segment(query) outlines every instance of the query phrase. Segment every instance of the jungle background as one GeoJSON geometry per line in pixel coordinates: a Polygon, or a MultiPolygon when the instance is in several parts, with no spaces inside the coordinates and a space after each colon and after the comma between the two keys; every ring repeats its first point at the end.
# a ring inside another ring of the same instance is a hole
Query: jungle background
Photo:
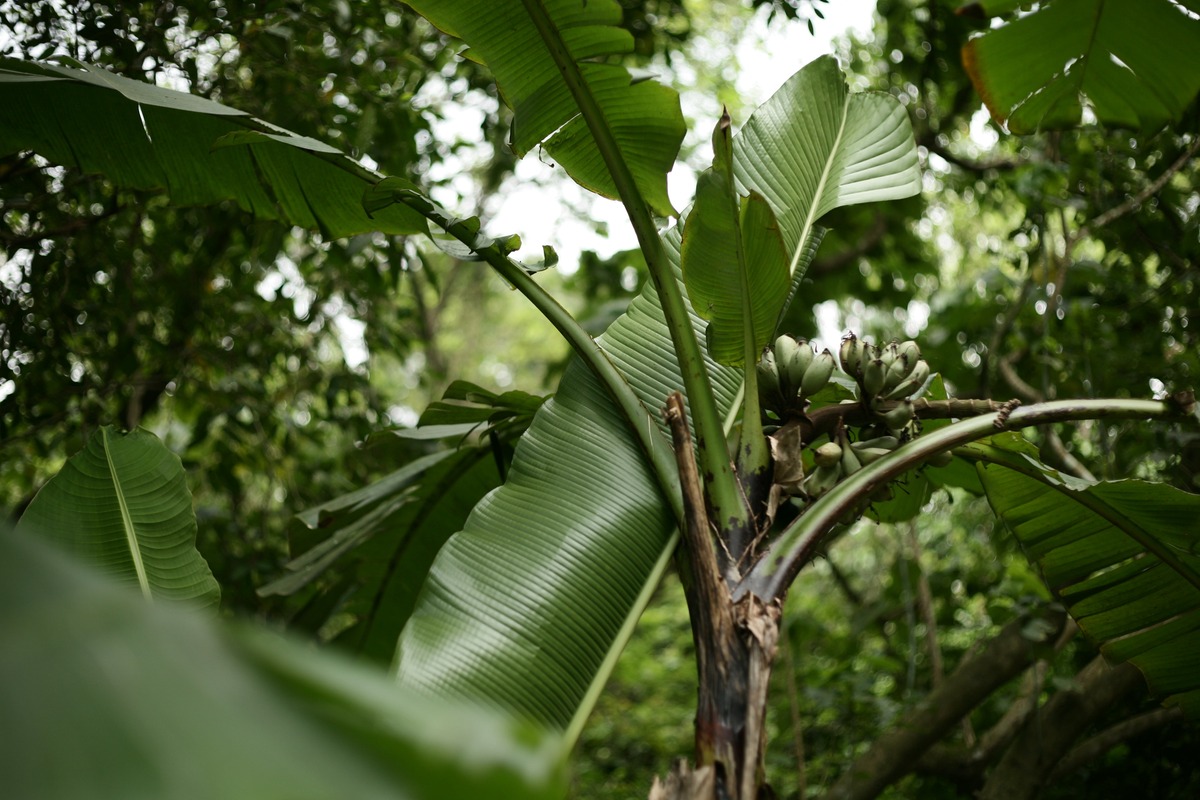
{"type": "MultiPolygon", "coordinates": [[[[258,593],[283,571],[297,514],[364,485],[442,444],[398,434],[458,379],[496,392],[552,393],[568,352],[546,322],[480,264],[460,262],[417,240],[378,235],[339,240],[255,220],[235,207],[186,208],[20,155],[0,160],[0,509],[13,518],[98,425],[147,426],[183,457],[199,518],[199,547],[223,588],[223,613],[305,630],[296,598],[258,593]]],[[[878,339],[913,337],[962,398],[1143,397],[1195,384],[1200,368],[1196,337],[1200,194],[1196,105],[1171,129],[1139,133],[1098,127],[1017,137],[993,125],[962,66],[959,49],[986,21],[955,13],[959,0],[879,0],[867,30],[837,37],[833,45],[856,90],[890,91],[909,109],[924,163],[924,193],[906,202],[839,209],[786,328],[799,335],[835,337],[848,328],[878,339]]],[[[25,59],[64,55],[207,96],[363,157],[387,174],[419,178],[446,207],[513,222],[531,248],[542,245],[521,228],[522,190],[557,194],[562,204],[548,223],[564,261],[542,277],[598,333],[621,311],[646,276],[635,251],[621,249],[620,219],[559,177],[550,164],[518,165],[505,144],[508,121],[487,76],[407,8],[388,2],[101,3],[0,1],[0,53],[25,59]]],[[[814,795],[1011,621],[1047,603],[1048,595],[982,500],[956,490],[912,499],[933,509],[919,525],[859,523],[793,588],[785,617],[787,638],[774,679],[768,778],[781,798],[814,795]]],[[[572,797],[641,797],[675,757],[690,750],[695,681],[686,611],[677,582],[669,576],[624,655],[579,744],[573,766],[572,797]]],[[[704,165],[704,135],[724,105],[739,124],[759,100],[738,90],[748,54],[784,27],[807,33],[838,0],[756,0],[748,5],[701,0],[622,0],[639,68],[654,70],[681,91],[691,129],[677,173],[704,165]]],[[[1200,730],[1163,711],[1139,689],[1125,694],[1093,725],[1096,733],[1136,718],[1146,723],[1056,781],[1045,797],[1200,796],[1200,730]]],[[[953,739],[929,752],[890,797],[965,797],[981,778],[961,754],[996,734],[1021,704],[1072,683],[1096,651],[1068,631],[979,707],[953,739]]],[[[1200,437],[1129,425],[1094,423],[1038,432],[1048,463],[1077,476],[1152,478],[1196,492],[1200,437]]],[[[775,84],[823,50],[781,54],[775,84]]],[[[498,474],[521,427],[516,424],[493,443],[498,474]]],[[[308,633],[336,647],[337,631],[327,624],[308,633]]]]}

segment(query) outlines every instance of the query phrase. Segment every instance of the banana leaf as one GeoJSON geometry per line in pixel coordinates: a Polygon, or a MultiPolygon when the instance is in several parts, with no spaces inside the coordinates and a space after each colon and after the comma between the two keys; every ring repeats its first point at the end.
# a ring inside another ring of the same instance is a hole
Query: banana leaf
{"type": "Polygon", "coordinates": [[[1006,437],[966,448],[979,461],[978,470],[991,507],[1020,542],[1025,553],[1086,635],[1098,643],[1103,654],[1114,662],[1130,661],[1143,673],[1153,693],[1164,698],[1167,705],[1180,705],[1192,719],[1200,717],[1200,497],[1167,485],[1131,479],[1093,483],[1065,475],[1040,463],[1032,446],[1006,437]]]}
{"type": "Polygon", "coordinates": [[[71,457],[60,471],[43,486],[17,523],[18,531],[42,537],[122,583],[137,586],[146,599],[168,598],[214,609],[219,604],[220,588],[196,546],[197,526],[181,460],[147,430],[139,429],[123,435],[108,425],[97,430],[89,439],[85,449],[71,457]]]}
{"type": "MultiPolygon", "coordinates": [[[[963,49],[964,66],[995,120],[1017,134],[1079,126],[1084,98],[1098,121],[1107,125],[1154,131],[1170,121],[1179,120],[1200,89],[1200,20],[1169,0],[1058,0],[1010,23],[969,41],[963,49]]],[[[1192,13],[1200,10],[1195,0],[1188,0],[1192,13]]]]}
{"type": "Polygon", "coordinates": [[[209,205],[230,199],[255,216],[317,230],[332,238],[373,231],[401,234],[425,232],[424,219],[403,206],[370,217],[359,204],[364,186],[382,177],[325,143],[293,133],[216,102],[122,77],[102,68],[72,61],[69,66],[28,62],[0,57],[0,156],[31,150],[59,165],[101,174],[120,187],[139,189],[167,189],[177,205],[209,205]]]}
{"type": "Polygon", "coordinates": [[[43,544],[0,524],[0,736],[0,796],[63,800],[150,797],[165,800],[203,798],[283,798],[307,800],[347,797],[386,800],[440,800],[448,797],[561,798],[564,786],[556,734],[524,725],[482,709],[414,696],[396,687],[384,674],[260,631],[252,631],[176,605],[148,605],[126,587],[116,585],[43,544]]]}
{"type": "MultiPolygon", "coordinates": [[[[510,143],[519,157],[540,145],[582,186],[608,197],[617,197],[617,190],[596,144],[541,36],[520,0],[493,0],[484,8],[471,0],[405,0],[407,4],[443,31],[468,43],[467,56],[487,66],[496,78],[501,94],[514,113],[510,143]]],[[[619,26],[623,14],[616,0],[543,0],[545,8],[566,47],[592,91],[641,192],[653,210],[663,216],[674,214],[667,192],[666,175],[672,168],[686,130],[677,93],[651,80],[635,81],[624,67],[604,60],[633,52],[633,36],[619,26]]]]}

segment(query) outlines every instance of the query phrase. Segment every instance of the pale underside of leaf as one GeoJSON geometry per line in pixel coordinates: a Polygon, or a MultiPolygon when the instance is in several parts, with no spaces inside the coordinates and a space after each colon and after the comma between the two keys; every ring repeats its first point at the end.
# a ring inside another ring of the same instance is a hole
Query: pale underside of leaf
{"type": "MultiPolygon", "coordinates": [[[[560,729],[573,728],[583,699],[603,676],[599,673],[656,568],[673,533],[673,518],[626,424],[592,374],[573,360],[554,398],[543,407],[517,448],[507,483],[478,505],[464,527],[440,553],[397,650],[399,683],[435,694],[482,699],[560,729]]],[[[660,408],[666,396],[682,385],[661,311],[649,286],[599,341],[649,408],[660,408]]],[[[738,391],[738,374],[710,364],[721,408],[727,408],[738,391]]],[[[678,233],[665,237],[669,256],[678,263],[678,233]]],[[[693,327],[700,330],[704,322],[693,316],[693,327]]]]}

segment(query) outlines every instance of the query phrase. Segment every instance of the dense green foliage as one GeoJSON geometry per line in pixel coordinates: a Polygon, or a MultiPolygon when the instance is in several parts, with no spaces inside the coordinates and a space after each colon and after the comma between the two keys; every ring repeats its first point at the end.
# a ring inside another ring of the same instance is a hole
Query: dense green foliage
{"type": "MultiPolygon", "coordinates": [[[[414,606],[419,618],[400,642],[404,688],[479,699],[576,734],[573,797],[639,796],[691,746],[696,682],[692,633],[678,580],[669,570],[582,732],[578,728],[669,554],[670,508],[601,382],[552,335],[553,329],[458,243],[431,243],[402,229],[340,238],[279,208],[251,214],[245,201],[181,207],[149,187],[58,167],[22,149],[0,161],[0,505],[38,524],[39,488],[107,425],[150,428],[180,456],[195,497],[199,551],[220,583],[225,611],[270,619],[303,637],[386,664],[414,606]],[[566,630],[590,672],[531,670],[556,654],[526,652],[540,633],[515,611],[529,597],[546,630],[566,630]],[[590,562],[574,530],[612,541],[613,561],[590,562]],[[527,585],[485,587],[492,572],[527,585]],[[419,602],[423,579],[439,549],[443,556],[419,602]],[[446,539],[464,526],[485,539],[446,539]],[[509,480],[468,520],[478,500],[509,480]],[[466,624],[461,606],[482,607],[466,624]]],[[[802,204],[737,175],[755,193],[739,219],[785,235],[774,260],[813,258],[781,329],[827,337],[853,328],[878,340],[915,337],[956,397],[1034,402],[1066,397],[1149,397],[1192,386],[1200,372],[1195,303],[1200,246],[1200,118],[1189,64],[1171,84],[1178,96],[1147,131],[1118,128],[1137,120],[1100,112],[1102,123],[1012,135],[989,121],[959,51],[989,25],[947,0],[880,0],[872,33],[837,44],[853,90],[912,122],[922,166],[921,197],[882,205],[813,204],[813,217],[782,212],[802,204]],[[812,220],[830,229],[814,259],[812,220]]],[[[788,594],[769,708],[767,778],[780,797],[820,796],[1014,624],[1035,647],[882,796],[956,797],[980,789],[1037,731],[1027,698],[1045,700],[1047,730],[1055,728],[1054,703],[1088,681],[1096,646],[1057,627],[1043,576],[1060,590],[1054,563],[1037,563],[1039,532],[1002,500],[1023,490],[980,479],[960,461],[948,471],[908,475],[867,518],[837,533],[788,594]]],[[[1,4],[0,55],[31,59],[66,54],[133,78],[173,84],[329,144],[443,203],[472,236],[514,186],[507,135],[515,105],[518,154],[544,147],[579,182],[615,193],[579,122],[553,62],[505,68],[535,42],[472,29],[475,17],[428,14],[438,28],[495,45],[460,59],[457,44],[407,8],[385,3],[225,3],[222,8],[86,3],[1,4]]],[[[1196,531],[1186,526],[1200,479],[1200,438],[1193,427],[1100,420],[1028,430],[1053,481],[1135,478],[1162,481],[1157,509],[1114,498],[1110,483],[1067,503],[1040,483],[1024,498],[1067,530],[1093,500],[1194,560],[1196,531]]],[[[680,380],[657,297],[645,280],[653,252],[584,256],[536,278],[584,321],[653,412],[680,380]]],[[[1200,792],[1196,727],[1159,711],[1141,688],[1121,690],[1071,742],[1137,719],[1154,719],[1138,737],[1117,740],[1049,780],[1043,796],[1068,798],[1140,792],[1180,799],[1200,792]]],[[[625,1],[580,12],[589,27],[571,45],[607,57],[603,68],[584,59],[586,79],[600,83],[634,65],[682,75],[703,62],[688,51],[708,22],[727,20],[718,4],[625,1]]],[[[633,176],[657,212],[671,210],[664,179],[686,120],[706,139],[716,108],[672,110],[673,92],[646,80],[604,101],[660,122],[633,176]]],[[[727,283],[691,295],[729,299],[740,241],[718,259],[720,209],[733,183],[701,177],[693,274],[727,283]]],[[[288,658],[233,639],[232,656],[312,697],[341,666],[317,676],[289,674],[288,658]]],[[[498,760],[531,758],[537,789],[546,791],[551,738],[525,731],[498,760]]],[[[713,315],[727,322],[713,361],[742,362],[739,298],[713,315]]],[[[771,0],[770,25],[811,25],[824,0],[771,0]]],[[[735,403],[741,375],[710,363],[721,414],[735,403]]],[[[400,216],[434,206],[404,189],[376,207],[400,216]]],[[[666,264],[688,270],[688,228],[666,235],[666,264]]],[[[1196,613],[1186,565],[1171,600],[1186,626],[1196,613]]],[[[761,135],[734,101],[732,153],[761,135]]],[[[785,184],[795,194],[830,188],[802,166],[785,184]]],[[[774,299],[753,311],[768,322],[779,312],[782,275],[772,275],[774,299]]],[[[634,119],[615,139],[626,154],[645,132],[634,119]]],[[[708,147],[684,142],[693,162],[707,162],[708,147]]],[[[1105,527],[1099,537],[1120,553],[1124,538],[1105,527]]],[[[378,686],[346,701],[360,711],[378,686]]],[[[754,350],[771,337],[753,325],[754,350]]],[[[727,92],[726,77],[698,76],[727,92]]],[[[799,510],[785,501],[780,524],[799,510]]]]}

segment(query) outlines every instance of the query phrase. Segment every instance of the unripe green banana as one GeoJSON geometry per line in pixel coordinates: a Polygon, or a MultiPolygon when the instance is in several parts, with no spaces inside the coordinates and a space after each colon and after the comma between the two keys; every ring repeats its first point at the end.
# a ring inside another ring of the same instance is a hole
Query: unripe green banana
{"type": "Polygon", "coordinates": [[[886,435],[867,439],[863,439],[852,444],[851,447],[861,452],[867,449],[876,449],[893,450],[899,446],[900,442],[896,436],[886,435]]]}
{"type": "Polygon", "coordinates": [[[953,454],[949,449],[938,453],[928,459],[928,464],[935,467],[946,467],[953,461],[953,454]]]}
{"type": "Polygon", "coordinates": [[[905,426],[915,415],[915,413],[912,402],[908,400],[904,400],[894,408],[880,415],[884,423],[891,431],[899,430],[905,426]]]}
{"type": "Polygon", "coordinates": [[[830,441],[813,450],[814,462],[817,467],[832,467],[837,465],[841,462],[843,455],[843,448],[836,442],[830,441]]]}
{"type": "Polygon", "coordinates": [[[874,447],[866,447],[868,448],[855,449],[855,453],[862,464],[867,465],[893,452],[893,449],[874,447]]]}
{"type": "Polygon", "coordinates": [[[841,467],[844,474],[848,476],[854,474],[862,468],[862,464],[853,447],[848,446],[842,448],[841,459],[841,467]]]}
{"type": "Polygon", "coordinates": [[[899,356],[899,346],[897,341],[893,340],[880,348],[879,359],[883,361],[885,366],[890,368],[892,364],[899,356]]]}
{"type": "Polygon", "coordinates": [[[809,496],[814,498],[822,495],[835,486],[841,475],[840,465],[831,467],[818,467],[804,480],[804,489],[809,496]]]}
{"type": "Polygon", "coordinates": [[[853,377],[857,377],[862,356],[863,346],[852,331],[842,339],[839,351],[839,358],[842,370],[847,374],[853,377]]]}
{"type": "Polygon", "coordinates": [[[907,340],[899,344],[899,350],[901,355],[907,357],[910,364],[915,364],[921,357],[920,349],[917,343],[912,340],[907,340]]]}
{"type": "Polygon", "coordinates": [[[909,362],[904,353],[898,353],[888,366],[884,378],[883,392],[888,393],[907,380],[915,366],[915,362],[909,362]]]}
{"type": "Polygon", "coordinates": [[[835,360],[832,353],[826,348],[820,354],[816,355],[805,371],[800,386],[800,394],[804,397],[811,397],[823,389],[829,383],[835,364],[835,360]]]}
{"type": "Polygon", "coordinates": [[[764,407],[778,411],[784,406],[780,382],[780,378],[775,357],[772,351],[768,349],[757,364],[756,369],[760,402],[764,407]]]}
{"type": "Polygon", "coordinates": [[[790,399],[795,393],[796,385],[789,385],[787,366],[793,359],[798,348],[798,344],[794,338],[785,334],[776,339],[771,349],[779,376],[780,387],[784,397],[790,399]]]}
{"type": "Polygon", "coordinates": [[[883,387],[886,373],[886,366],[881,358],[877,358],[863,363],[861,385],[866,399],[872,399],[878,396],[883,387]]]}
{"type": "Polygon", "coordinates": [[[885,395],[884,399],[896,399],[909,397],[923,386],[932,371],[926,361],[918,360],[907,378],[885,395]]]}
{"type": "Polygon", "coordinates": [[[781,386],[785,396],[790,399],[794,398],[799,392],[803,377],[814,357],[811,345],[805,340],[797,340],[785,335],[775,341],[775,354],[780,376],[781,386]]]}

